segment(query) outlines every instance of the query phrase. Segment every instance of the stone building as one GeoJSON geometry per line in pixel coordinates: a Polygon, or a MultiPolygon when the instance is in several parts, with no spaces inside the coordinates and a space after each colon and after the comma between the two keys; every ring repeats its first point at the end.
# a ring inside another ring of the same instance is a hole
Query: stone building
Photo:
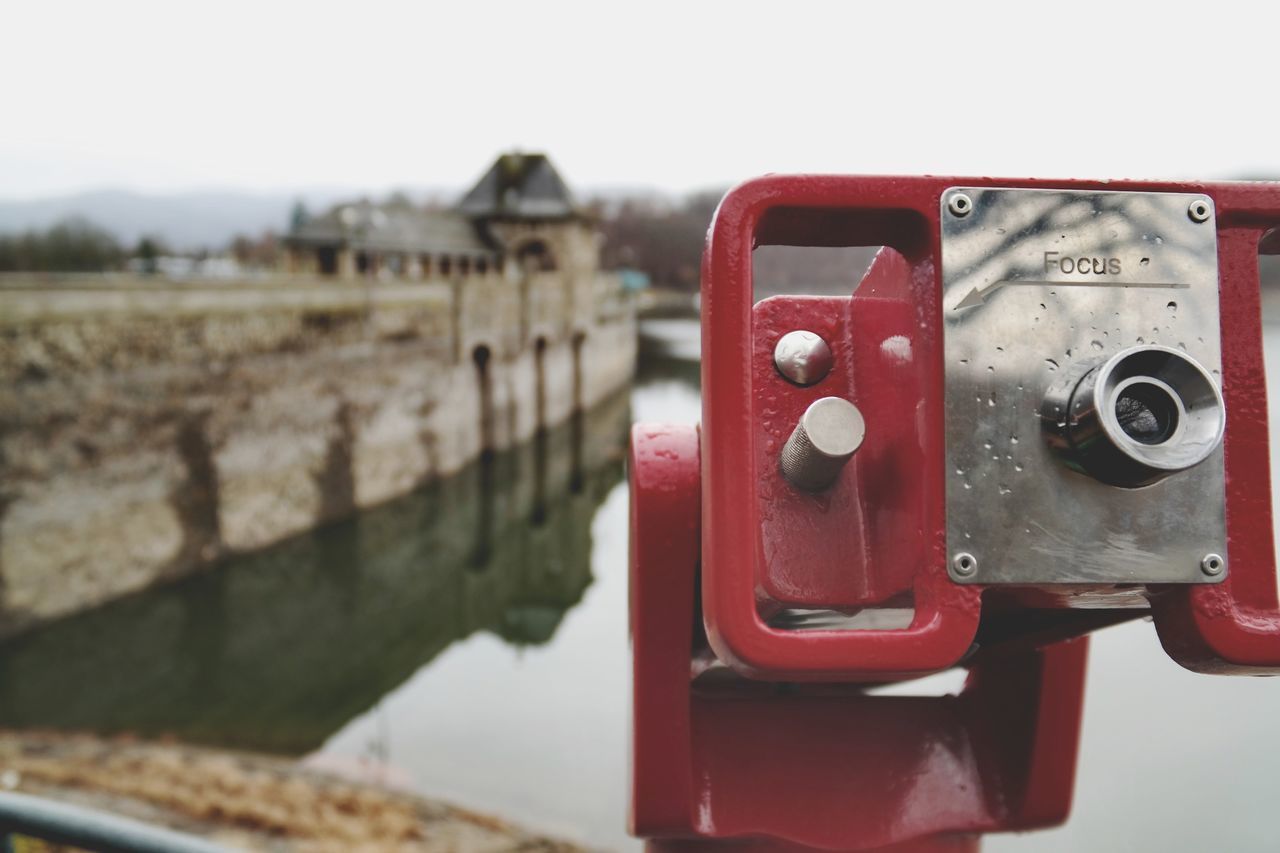
{"type": "Polygon", "coordinates": [[[633,374],[636,354],[635,308],[617,275],[600,271],[594,230],[549,162],[541,155],[503,155],[451,211],[422,211],[406,203],[342,205],[294,230],[288,242],[295,274],[279,282],[167,283],[157,278],[115,280],[110,288],[62,287],[41,278],[8,282],[0,298],[0,457],[0,638],[76,611],[197,571],[227,555],[250,552],[457,474],[468,464],[527,442],[545,449],[552,428],[568,422],[574,448],[588,442],[584,416],[623,392],[633,374]]]}
{"type": "Polygon", "coordinates": [[[574,202],[570,190],[545,154],[503,154],[452,210],[425,210],[403,201],[376,204],[366,201],[337,205],[323,215],[297,225],[285,240],[287,269],[291,272],[353,280],[369,276],[381,279],[449,279],[497,272],[516,279],[521,273],[563,271],[578,275],[595,274],[599,260],[594,232],[574,202]]]}

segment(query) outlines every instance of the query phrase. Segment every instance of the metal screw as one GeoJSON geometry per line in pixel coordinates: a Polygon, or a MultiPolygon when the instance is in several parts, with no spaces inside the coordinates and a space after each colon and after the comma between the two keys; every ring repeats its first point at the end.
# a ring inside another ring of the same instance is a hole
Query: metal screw
{"type": "Polygon", "coordinates": [[[845,464],[859,448],[865,436],[865,421],[856,406],[847,400],[836,397],[823,397],[808,406],[782,449],[780,463],[783,474],[792,484],[803,490],[815,492],[824,490],[834,482],[845,464]]]}
{"type": "Polygon", "coordinates": [[[954,555],[952,562],[952,567],[955,575],[966,578],[972,576],[976,571],[978,563],[976,557],[968,552],[959,552],[954,555]]]}
{"type": "Polygon", "coordinates": [[[1208,220],[1211,214],[1212,208],[1208,201],[1204,199],[1195,199],[1190,204],[1188,208],[1188,215],[1191,220],[1198,223],[1202,223],[1208,220]]]}
{"type": "Polygon", "coordinates": [[[812,385],[824,378],[829,372],[833,364],[833,356],[828,343],[820,336],[807,330],[795,330],[783,335],[777,342],[774,352],[774,363],[779,372],[789,381],[797,385],[804,386],[812,385]]]}
{"type": "Polygon", "coordinates": [[[973,210],[973,201],[966,193],[958,192],[951,195],[948,200],[948,209],[955,217],[965,217],[973,210]]]}
{"type": "Polygon", "coordinates": [[[1200,566],[1203,573],[1210,576],[1216,576],[1221,574],[1225,568],[1225,561],[1223,557],[1215,553],[1209,553],[1204,556],[1201,561],[1200,566]]]}

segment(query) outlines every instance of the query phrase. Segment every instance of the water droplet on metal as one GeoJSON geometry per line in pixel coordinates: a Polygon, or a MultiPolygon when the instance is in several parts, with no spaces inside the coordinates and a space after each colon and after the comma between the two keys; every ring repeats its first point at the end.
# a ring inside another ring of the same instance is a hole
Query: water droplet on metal
{"type": "Polygon", "coordinates": [[[1048,367],[1050,371],[1056,371],[1059,365],[1055,360],[1051,359],[1045,359],[1045,362],[1048,367]]]}
{"type": "Polygon", "coordinates": [[[1091,342],[1091,347],[1096,350],[1102,350],[1104,347],[1102,343],[1096,339],[1091,342]]]}

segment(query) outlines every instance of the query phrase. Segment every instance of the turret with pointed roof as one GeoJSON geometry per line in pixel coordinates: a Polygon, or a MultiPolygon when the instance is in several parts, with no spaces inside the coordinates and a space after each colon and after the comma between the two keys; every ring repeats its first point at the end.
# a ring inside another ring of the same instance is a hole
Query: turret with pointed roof
{"type": "Polygon", "coordinates": [[[477,219],[552,219],[576,217],[579,212],[568,187],[545,154],[516,153],[502,154],[457,205],[459,212],[477,219]]]}
{"type": "Polygon", "coordinates": [[[565,182],[545,154],[517,153],[502,154],[451,210],[424,210],[401,200],[378,204],[363,201],[339,205],[321,216],[297,221],[286,239],[292,269],[348,278],[375,273],[417,278],[501,268],[506,256],[544,271],[557,268],[572,255],[578,268],[594,272],[596,260],[590,229],[565,182]]]}

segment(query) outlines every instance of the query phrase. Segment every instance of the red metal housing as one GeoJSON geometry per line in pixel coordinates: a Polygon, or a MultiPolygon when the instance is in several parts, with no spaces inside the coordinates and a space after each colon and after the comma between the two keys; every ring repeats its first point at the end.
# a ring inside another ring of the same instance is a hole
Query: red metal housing
{"type": "Polygon", "coordinates": [[[709,233],[703,267],[703,426],[636,425],[631,446],[631,623],[634,663],[632,830],[660,847],[683,848],[728,839],[744,849],[973,850],[980,832],[1048,826],[1064,821],[1069,809],[1080,723],[1087,631],[1152,612],[1164,648],[1184,666],[1207,672],[1269,673],[1280,669],[1280,619],[1272,538],[1268,440],[1257,257],[1266,234],[1280,223],[1280,185],[805,176],[770,176],[737,187],[723,199],[709,233]],[[956,584],[946,570],[939,206],[942,192],[953,186],[1204,193],[1216,205],[1224,395],[1228,414],[1225,444],[1229,577],[1221,584],[1125,588],[988,587],[956,584]],[[866,441],[830,489],[815,495],[788,486],[778,467],[779,451],[807,405],[824,396],[843,396],[868,415],[866,441]],[[885,247],[851,297],[781,297],[753,303],[752,251],[768,245],[885,247]],[[836,368],[812,387],[790,385],[773,366],[772,349],[781,335],[796,328],[817,332],[832,346],[836,368]],[[867,685],[917,677],[956,666],[969,668],[965,689],[957,696],[897,697],[867,692],[867,685]],[[780,615],[827,610],[855,619],[841,629],[785,627],[780,615]],[[893,628],[858,627],[857,614],[882,609],[910,613],[909,623],[893,628]]]}
{"type": "MultiPolygon", "coordinates": [[[[984,587],[954,585],[946,573],[938,205],[942,191],[956,185],[1206,193],[1217,209],[1223,353],[1223,390],[1230,415],[1225,440],[1230,578],[1221,585],[1146,590],[1164,645],[1183,665],[1212,672],[1280,667],[1280,630],[1270,518],[1269,474],[1257,259],[1260,239],[1280,222],[1280,186],[1258,184],[1195,184],[874,177],[771,176],[740,185],[723,199],[709,234],[703,270],[703,608],[711,644],[721,659],[753,677],[798,680],[880,680],[910,677],[953,666],[979,641],[984,604],[1002,609],[1065,609],[1073,600],[1045,590],[984,596],[984,587]],[[845,396],[876,420],[863,446],[831,491],[815,497],[789,488],[776,467],[777,452],[805,405],[825,395],[845,396]],[[886,246],[862,285],[848,300],[789,298],[752,306],[752,250],[766,244],[801,246],[886,246]],[[780,330],[807,326],[830,336],[839,367],[815,386],[799,389],[780,379],[767,356],[780,330]],[[785,608],[902,606],[915,609],[909,626],[892,630],[790,631],[770,626],[771,615],[785,608]],[[909,350],[909,362],[894,356],[909,350]]],[[[1045,617],[1065,635],[1134,616],[1134,593],[1103,590],[1088,598],[1091,611],[1045,617]]]]}

